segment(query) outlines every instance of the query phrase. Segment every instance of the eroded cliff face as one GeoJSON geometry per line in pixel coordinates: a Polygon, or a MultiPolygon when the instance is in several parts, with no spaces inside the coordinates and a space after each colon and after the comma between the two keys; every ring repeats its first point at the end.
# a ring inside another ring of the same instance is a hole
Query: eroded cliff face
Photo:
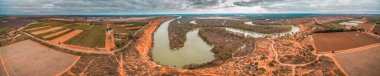
{"type": "Polygon", "coordinates": [[[159,72],[159,69],[157,65],[157,64],[152,61],[149,52],[150,54],[151,49],[153,46],[153,35],[158,26],[163,22],[173,18],[160,18],[153,21],[147,26],[146,26],[141,30],[137,31],[136,36],[137,39],[130,44],[132,45],[128,46],[128,47],[124,53],[125,55],[125,59],[123,60],[127,63],[124,63],[125,72],[128,74],[133,75],[150,75],[155,74],[156,76],[159,72]]]}

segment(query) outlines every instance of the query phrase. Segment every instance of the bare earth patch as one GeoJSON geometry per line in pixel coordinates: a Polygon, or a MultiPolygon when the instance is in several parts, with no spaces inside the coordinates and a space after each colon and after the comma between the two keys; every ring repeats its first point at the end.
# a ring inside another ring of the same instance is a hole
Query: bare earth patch
{"type": "Polygon", "coordinates": [[[378,72],[380,69],[380,44],[376,44],[378,45],[372,45],[366,48],[357,49],[353,49],[357,51],[343,53],[339,53],[334,55],[334,57],[343,68],[349,75],[356,76],[379,76],[380,74],[380,72],[378,72]]]}
{"type": "Polygon", "coordinates": [[[72,55],[60,52],[57,51],[42,45],[38,43],[31,40],[28,40],[20,42],[11,45],[0,48],[0,54],[4,64],[10,76],[50,76],[55,75],[63,71],[64,71],[72,65],[75,61],[79,59],[79,57],[77,56],[72,55]]]}
{"type": "Polygon", "coordinates": [[[54,27],[52,28],[51,28],[44,30],[33,32],[31,33],[35,35],[36,35],[48,32],[60,29],[63,27],[54,27]]]}
{"type": "Polygon", "coordinates": [[[317,33],[313,35],[313,40],[314,38],[315,45],[317,52],[327,52],[343,50],[352,48],[359,47],[376,43],[380,43],[380,40],[370,36],[363,33],[357,32],[337,32],[335,33],[317,33]]]}
{"type": "Polygon", "coordinates": [[[44,36],[43,38],[46,38],[44,39],[49,38],[50,38],[63,33],[71,30],[72,29],[65,29],[67,30],[63,30],[49,35],[44,36]]]}
{"type": "Polygon", "coordinates": [[[82,30],[75,30],[67,34],[52,40],[49,42],[56,43],[60,44],[64,42],[65,42],[65,41],[70,39],[79,34],[84,31],[82,30]]]}

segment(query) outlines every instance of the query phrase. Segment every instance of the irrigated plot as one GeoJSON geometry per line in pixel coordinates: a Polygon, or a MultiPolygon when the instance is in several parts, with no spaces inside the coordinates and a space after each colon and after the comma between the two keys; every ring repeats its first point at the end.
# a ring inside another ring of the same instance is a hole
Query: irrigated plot
{"type": "Polygon", "coordinates": [[[64,27],[53,27],[48,29],[32,32],[31,33],[35,35],[36,35],[48,32],[61,29],[62,28],[64,27]]]}
{"type": "Polygon", "coordinates": [[[2,58],[4,64],[10,76],[50,76],[55,75],[64,71],[68,68],[70,68],[72,64],[74,64],[79,57],[72,55],[60,52],[57,51],[42,45],[38,43],[31,40],[28,40],[20,42],[11,45],[0,48],[0,55],[2,58]]]}
{"type": "Polygon", "coordinates": [[[52,40],[49,42],[58,43],[59,44],[64,42],[74,37],[82,32],[84,30],[75,30],[73,31],[72,31],[66,34],[52,40]]]}
{"type": "Polygon", "coordinates": [[[74,45],[79,46],[93,48],[104,48],[105,46],[105,40],[106,34],[105,36],[106,32],[105,34],[106,31],[105,26],[95,26],[90,29],[92,30],[85,30],[81,33],[70,39],[64,42],[66,44],[74,45]]]}
{"type": "Polygon", "coordinates": [[[60,30],[54,33],[47,35],[43,36],[42,38],[46,39],[49,38],[59,35],[71,30],[72,29],[63,29],[65,30],[60,30]]]}
{"type": "Polygon", "coordinates": [[[354,76],[379,76],[380,74],[380,53],[380,43],[379,45],[368,48],[359,49],[354,51],[355,52],[340,53],[335,55],[334,57],[342,67],[349,75],[354,76]]]}
{"type": "Polygon", "coordinates": [[[376,43],[380,43],[380,40],[370,36],[363,33],[357,32],[336,32],[334,33],[317,33],[313,35],[313,37],[316,49],[319,52],[328,52],[342,50],[359,47],[376,43]]]}

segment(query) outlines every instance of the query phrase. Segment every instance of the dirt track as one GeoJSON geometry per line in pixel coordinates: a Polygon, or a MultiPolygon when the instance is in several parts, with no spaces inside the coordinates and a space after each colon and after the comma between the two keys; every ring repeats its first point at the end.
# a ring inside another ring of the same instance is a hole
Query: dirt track
{"type": "Polygon", "coordinates": [[[114,37],[112,33],[110,33],[106,32],[106,36],[105,40],[106,38],[105,43],[105,48],[108,52],[109,51],[113,48],[115,47],[114,41],[114,37]]]}
{"type": "Polygon", "coordinates": [[[2,59],[0,54],[0,76],[9,76],[4,64],[4,61],[3,63],[2,59]]]}

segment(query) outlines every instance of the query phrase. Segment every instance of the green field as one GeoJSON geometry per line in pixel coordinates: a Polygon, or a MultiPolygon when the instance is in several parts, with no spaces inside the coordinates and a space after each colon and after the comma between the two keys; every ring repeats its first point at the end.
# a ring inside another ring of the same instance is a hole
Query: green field
{"type": "Polygon", "coordinates": [[[7,31],[11,30],[11,28],[5,27],[0,27],[0,32],[1,36],[2,34],[7,32],[7,31]]]}
{"type": "MultiPolygon", "coordinates": [[[[59,26],[63,26],[63,28],[61,29],[56,30],[40,34],[34,36],[46,40],[52,40],[60,37],[75,30],[82,30],[84,31],[63,43],[66,44],[74,45],[78,46],[92,48],[104,48],[105,44],[105,37],[106,39],[105,33],[107,29],[108,28],[104,25],[81,25],[74,22],[69,22],[49,20],[45,20],[47,21],[42,21],[39,23],[31,25],[25,28],[25,30],[33,28],[48,26],[52,26],[53,27],[49,27],[32,30],[27,31],[25,31],[29,33],[31,32],[38,31],[42,30],[59,26]],[[71,29],[71,30],[50,38],[45,38],[47,39],[42,38],[42,37],[55,33],[65,30],[67,29],[71,29]]],[[[111,26],[115,33],[128,33],[128,35],[126,36],[133,35],[136,30],[129,30],[122,26],[116,25],[118,26],[111,26]]],[[[126,42],[124,38],[129,39],[129,37],[125,37],[123,34],[123,40],[119,41],[115,41],[115,43],[120,45],[121,46],[125,45],[126,42]]],[[[136,22],[135,24],[141,24],[139,25],[146,24],[147,23],[140,23],[136,22]]]]}
{"type": "Polygon", "coordinates": [[[70,30],[65,32],[61,34],[54,36],[50,38],[45,39],[47,40],[52,40],[56,38],[60,37],[70,32],[74,31],[74,29],[72,29],[70,30]]]}
{"type": "Polygon", "coordinates": [[[53,22],[51,21],[45,21],[35,24],[33,24],[29,26],[24,28],[24,30],[27,30],[28,29],[40,27],[47,26],[51,23],[53,22]]]}
{"type": "Polygon", "coordinates": [[[105,37],[106,27],[104,26],[95,25],[91,25],[87,26],[79,26],[74,28],[83,29],[85,30],[83,32],[68,40],[63,43],[67,44],[75,45],[79,46],[93,48],[104,48],[105,44],[105,37]]]}
{"type": "Polygon", "coordinates": [[[60,29],[48,32],[36,35],[38,37],[42,39],[44,39],[42,37],[55,33],[61,31],[65,30],[67,29],[64,28],[60,29]]]}

